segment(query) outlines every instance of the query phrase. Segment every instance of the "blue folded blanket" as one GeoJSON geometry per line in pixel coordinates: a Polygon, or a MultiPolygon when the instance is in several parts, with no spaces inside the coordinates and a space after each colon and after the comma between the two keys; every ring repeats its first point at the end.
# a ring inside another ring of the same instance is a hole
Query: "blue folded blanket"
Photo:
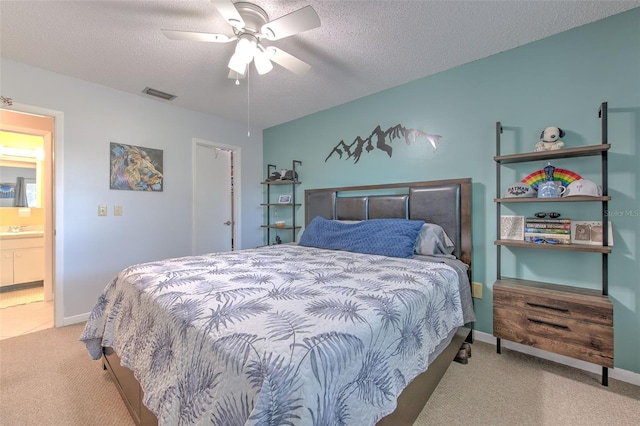
{"type": "Polygon", "coordinates": [[[350,224],[325,219],[318,216],[313,219],[305,229],[298,245],[328,249],[405,258],[412,258],[414,254],[414,249],[418,235],[425,221],[398,219],[373,219],[350,224]]]}

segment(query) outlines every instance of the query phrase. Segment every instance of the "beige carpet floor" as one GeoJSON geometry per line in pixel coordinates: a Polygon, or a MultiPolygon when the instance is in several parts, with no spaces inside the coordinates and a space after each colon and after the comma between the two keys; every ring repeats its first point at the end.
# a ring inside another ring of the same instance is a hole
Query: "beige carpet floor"
{"type": "Polygon", "coordinates": [[[468,365],[452,364],[414,425],[491,425],[606,426],[640,425],[640,387],[609,378],[609,387],[603,387],[599,375],[503,348],[501,354],[496,353],[495,346],[480,342],[476,342],[468,365]]]}
{"type": "MultiPolygon", "coordinates": [[[[640,417],[640,387],[610,379],[610,387],[601,387],[600,376],[504,349],[501,355],[495,354],[495,347],[478,341],[473,346],[473,355],[468,365],[453,363],[415,424],[419,426],[438,425],[638,425],[640,417]]],[[[125,426],[133,424],[118,392],[99,362],[90,359],[83,344],[78,341],[84,323],[71,326],[46,330],[0,341],[0,425],[69,426],[104,425],[125,426]]]]}

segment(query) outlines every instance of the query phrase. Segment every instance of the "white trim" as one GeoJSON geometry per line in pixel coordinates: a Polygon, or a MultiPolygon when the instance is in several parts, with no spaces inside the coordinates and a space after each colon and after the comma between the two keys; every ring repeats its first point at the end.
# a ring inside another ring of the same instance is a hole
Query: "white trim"
{"type": "Polygon", "coordinates": [[[89,318],[91,314],[91,312],[87,312],[87,313],[80,314],[69,317],[63,318],[63,322],[62,322],[61,326],[66,326],[84,322],[88,321],[89,318]]]}
{"type": "Polygon", "coordinates": [[[54,211],[53,238],[53,269],[54,315],[54,326],[59,327],[64,326],[65,319],[64,314],[64,276],[63,269],[64,261],[63,202],[64,204],[63,168],[64,113],[61,111],[24,104],[14,102],[12,107],[2,109],[44,116],[54,117],[53,154],[54,179],[53,188],[53,207],[54,211]]]}
{"type": "Polygon", "coordinates": [[[192,253],[195,253],[196,249],[195,245],[196,237],[195,203],[196,179],[195,173],[196,171],[196,145],[200,145],[213,148],[219,148],[233,152],[234,158],[233,166],[234,170],[233,178],[234,180],[233,190],[234,194],[233,201],[233,208],[234,214],[232,218],[234,229],[234,250],[238,250],[242,249],[241,242],[241,206],[242,187],[241,176],[241,148],[237,146],[219,143],[193,137],[192,142],[192,253]]]}
{"type": "MultiPolygon", "coordinates": [[[[502,339],[501,342],[501,347],[537,357],[582,370],[597,374],[602,374],[602,368],[598,365],[579,360],[569,357],[553,353],[502,339]]],[[[640,387],[640,374],[630,371],[617,368],[609,368],[609,378],[615,379],[635,385],[640,387]]],[[[476,340],[494,345],[496,345],[496,338],[490,334],[474,330],[473,335],[476,340]]]]}

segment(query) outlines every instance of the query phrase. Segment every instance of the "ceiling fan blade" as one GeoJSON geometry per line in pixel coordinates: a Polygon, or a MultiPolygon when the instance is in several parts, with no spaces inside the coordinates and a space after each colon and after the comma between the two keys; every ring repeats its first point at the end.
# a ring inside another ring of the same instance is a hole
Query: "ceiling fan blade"
{"type": "Polygon", "coordinates": [[[229,37],[223,34],[204,33],[200,32],[194,32],[173,30],[169,30],[161,29],[162,33],[168,38],[174,40],[184,40],[193,41],[210,42],[225,43],[238,39],[235,36],[229,37]]]}
{"type": "Polygon", "coordinates": [[[269,59],[274,62],[286,69],[294,73],[299,75],[303,75],[308,72],[311,66],[303,61],[284,51],[273,46],[266,47],[266,49],[269,59]]]}
{"type": "Polygon", "coordinates": [[[295,11],[290,13],[263,25],[261,29],[262,35],[269,40],[278,40],[296,34],[321,26],[320,20],[314,9],[310,5],[295,11]]]}
{"type": "Polygon", "coordinates": [[[212,2],[218,11],[225,20],[232,26],[238,29],[241,29],[245,27],[245,23],[243,19],[236,8],[234,4],[231,0],[212,0],[212,2]]]}

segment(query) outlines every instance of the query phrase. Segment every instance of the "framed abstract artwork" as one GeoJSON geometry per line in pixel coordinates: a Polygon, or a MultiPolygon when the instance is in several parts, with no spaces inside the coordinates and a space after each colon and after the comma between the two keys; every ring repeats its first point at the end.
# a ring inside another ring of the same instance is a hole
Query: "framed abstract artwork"
{"type": "Polygon", "coordinates": [[[115,143],[110,143],[110,189],[119,190],[151,191],[156,192],[163,191],[163,151],[158,149],[148,148],[131,145],[115,143]]]}

